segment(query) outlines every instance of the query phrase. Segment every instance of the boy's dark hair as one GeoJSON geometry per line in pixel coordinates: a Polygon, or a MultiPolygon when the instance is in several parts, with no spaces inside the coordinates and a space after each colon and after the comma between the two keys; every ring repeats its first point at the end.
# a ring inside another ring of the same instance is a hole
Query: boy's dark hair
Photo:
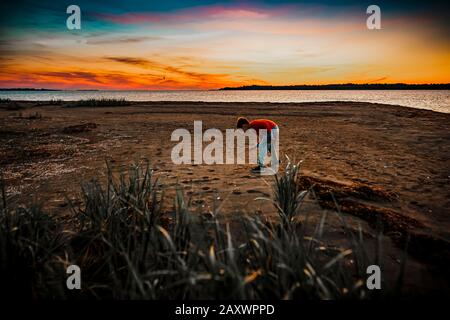
{"type": "Polygon", "coordinates": [[[243,117],[239,117],[237,120],[237,124],[236,125],[238,129],[243,127],[244,124],[249,124],[249,122],[247,118],[243,117]]]}

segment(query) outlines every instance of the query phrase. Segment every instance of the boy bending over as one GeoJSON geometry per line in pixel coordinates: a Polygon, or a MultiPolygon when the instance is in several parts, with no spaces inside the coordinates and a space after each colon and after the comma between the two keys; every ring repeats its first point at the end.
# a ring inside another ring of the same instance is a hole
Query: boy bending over
{"type": "Polygon", "coordinates": [[[257,134],[259,143],[257,145],[258,150],[257,167],[252,169],[253,172],[260,173],[264,171],[265,165],[264,161],[266,154],[271,153],[271,162],[272,166],[278,167],[279,162],[278,153],[278,144],[279,130],[278,126],[274,121],[266,119],[257,119],[250,121],[247,118],[241,117],[237,119],[236,127],[242,129],[245,131],[249,129],[254,129],[257,134]],[[267,135],[265,140],[260,134],[260,130],[266,130],[267,135]]]}

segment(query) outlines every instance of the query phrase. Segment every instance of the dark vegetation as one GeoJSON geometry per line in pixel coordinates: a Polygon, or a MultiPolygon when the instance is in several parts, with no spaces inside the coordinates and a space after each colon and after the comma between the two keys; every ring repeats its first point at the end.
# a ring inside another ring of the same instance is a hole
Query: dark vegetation
{"type": "Polygon", "coordinates": [[[406,84],[402,83],[390,84],[359,84],[349,83],[347,84],[338,84],[316,85],[296,85],[282,86],[260,85],[255,85],[236,87],[226,87],[219,90],[450,90],[450,83],[444,84],[406,84]]]}
{"type": "Polygon", "coordinates": [[[80,201],[71,202],[70,218],[48,214],[37,205],[29,207],[10,207],[2,179],[0,209],[0,290],[2,295],[10,298],[49,299],[87,298],[142,299],[362,299],[397,296],[401,293],[404,259],[398,269],[398,280],[391,286],[383,283],[383,293],[368,290],[365,284],[367,265],[382,264],[380,246],[374,251],[368,250],[362,232],[355,233],[348,228],[342,216],[342,221],[348,240],[345,249],[325,243],[323,239],[325,214],[312,233],[307,231],[308,221],[297,219],[302,216],[301,205],[308,190],[302,187],[298,165],[288,164],[283,172],[278,174],[273,183],[273,204],[279,216],[276,222],[257,215],[243,215],[238,229],[222,222],[218,211],[212,212],[209,218],[202,219],[190,210],[190,201],[177,186],[172,210],[163,209],[165,187],[154,175],[148,164],[131,166],[128,172],[122,172],[118,176],[108,169],[107,182],[103,184],[96,180],[83,183],[80,201]],[[72,264],[78,265],[82,271],[82,290],[66,290],[66,268],[72,264]]]}

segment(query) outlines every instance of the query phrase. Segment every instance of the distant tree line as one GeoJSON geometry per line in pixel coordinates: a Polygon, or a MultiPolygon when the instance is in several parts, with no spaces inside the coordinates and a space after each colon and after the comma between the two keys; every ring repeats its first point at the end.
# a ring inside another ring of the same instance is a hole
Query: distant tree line
{"type": "Polygon", "coordinates": [[[218,90],[450,90],[450,83],[442,84],[407,84],[403,83],[387,84],[359,84],[349,83],[347,84],[337,84],[315,85],[296,85],[282,86],[260,85],[255,85],[235,87],[226,87],[218,90]]]}

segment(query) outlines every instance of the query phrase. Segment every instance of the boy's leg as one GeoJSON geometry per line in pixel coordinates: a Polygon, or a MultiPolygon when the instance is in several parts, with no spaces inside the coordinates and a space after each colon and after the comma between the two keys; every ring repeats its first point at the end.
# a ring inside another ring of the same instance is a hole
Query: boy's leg
{"type": "Polygon", "coordinates": [[[260,134],[258,148],[258,166],[263,167],[264,167],[265,161],[265,157],[267,153],[267,134],[260,134]]]}
{"type": "Polygon", "coordinates": [[[279,162],[279,131],[278,127],[276,127],[271,130],[271,137],[270,141],[271,141],[270,145],[271,161],[271,165],[274,166],[278,166],[279,162]]]}

